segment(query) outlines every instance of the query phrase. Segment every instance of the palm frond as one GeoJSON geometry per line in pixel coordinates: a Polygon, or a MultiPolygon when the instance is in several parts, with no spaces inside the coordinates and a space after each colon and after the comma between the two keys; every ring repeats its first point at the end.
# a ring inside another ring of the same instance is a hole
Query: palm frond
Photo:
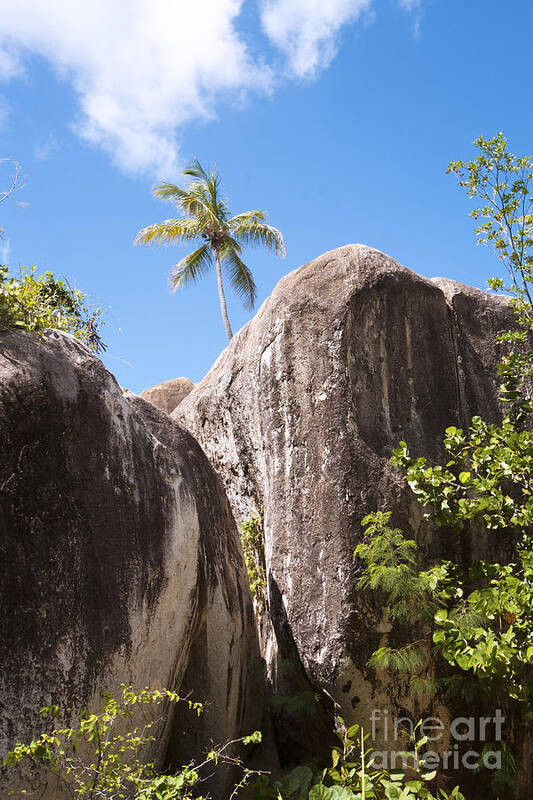
{"type": "Polygon", "coordinates": [[[208,171],[201,165],[198,159],[194,159],[190,166],[182,173],[197,179],[188,186],[188,192],[192,195],[201,196],[202,202],[207,205],[216,218],[221,222],[226,221],[228,214],[228,210],[226,202],[220,193],[221,175],[216,167],[208,171]]]}
{"type": "Polygon", "coordinates": [[[182,199],[187,195],[187,191],[178,186],[169,182],[163,182],[153,189],[153,195],[159,199],[170,200],[180,204],[182,199]]]}
{"type": "Polygon", "coordinates": [[[221,259],[227,267],[231,284],[234,291],[243,301],[246,308],[252,309],[254,305],[256,297],[256,286],[250,270],[242,260],[239,255],[241,248],[238,242],[228,237],[227,240],[220,253],[221,259]]]}
{"type": "Polygon", "coordinates": [[[161,223],[155,223],[139,231],[134,241],[134,245],[145,244],[170,244],[179,243],[185,240],[193,240],[201,236],[203,229],[196,219],[184,218],[167,219],[161,223]]]}
{"type": "Polygon", "coordinates": [[[206,186],[211,202],[211,206],[219,219],[225,221],[228,215],[228,210],[225,202],[220,193],[221,176],[216,167],[210,174],[206,186]]]}
{"type": "Polygon", "coordinates": [[[169,182],[163,182],[153,189],[153,195],[157,198],[173,202],[190,216],[193,216],[201,210],[198,200],[187,191],[169,182]]]}
{"type": "Polygon", "coordinates": [[[172,269],[169,275],[169,281],[172,291],[175,291],[182,286],[186,287],[198,281],[212,266],[212,256],[209,244],[205,244],[200,247],[180,260],[172,269]]]}
{"type": "MultiPolygon", "coordinates": [[[[217,204],[213,204],[209,186],[202,181],[198,181],[190,184],[186,190],[167,182],[162,183],[155,188],[153,192],[154,196],[160,199],[168,200],[175,203],[187,214],[191,217],[203,218],[206,226],[218,223],[217,204]]],[[[227,211],[222,203],[222,210],[227,217],[227,211]]]]}
{"type": "Polygon", "coordinates": [[[215,176],[206,183],[202,182],[196,182],[189,185],[188,189],[191,195],[199,199],[211,213],[218,224],[224,224],[228,215],[228,209],[226,203],[219,193],[218,186],[219,178],[215,176]]]}
{"type": "Polygon", "coordinates": [[[239,226],[246,223],[255,224],[262,222],[267,222],[267,213],[263,210],[253,210],[244,212],[233,217],[227,222],[230,227],[239,226]]]}
{"type": "Polygon", "coordinates": [[[241,244],[233,237],[226,233],[225,238],[225,243],[230,247],[240,256],[242,252],[243,248],[241,244]]]}
{"type": "Polygon", "coordinates": [[[197,158],[195,158],[187,168],[183,170],[183,174],[196,178],[199,181],[207,183],[209,179],[208,175],[197,158]]]}
{"type": "Polygon", "coordinates": [[[197,216],[202,215],[205,219],[205,224],[213,228],[219,228],[223,226],[227,215],[227,211],[224,203],[218,200],[213,201],[209,188],[201,183],[193,183],[188,187],[188,191],[191,198],[191,203],[194,203],[197,210],[193,213],[197,216]]]}
{"type": "MultiPolygon", "coordinates": [[[[255,222],[252,217],[247,217],[245,213],[228,221],[228,226],[235,237],[244,244],[255,247],[258,246],[264,246],[271,250],[280,257],[284,257],[286,253],[283,237],[280,231],[274,227],[262,222],[255,222]]],[[[250,214],[254,214],[258,212],[247,212],[250,214]]]]}

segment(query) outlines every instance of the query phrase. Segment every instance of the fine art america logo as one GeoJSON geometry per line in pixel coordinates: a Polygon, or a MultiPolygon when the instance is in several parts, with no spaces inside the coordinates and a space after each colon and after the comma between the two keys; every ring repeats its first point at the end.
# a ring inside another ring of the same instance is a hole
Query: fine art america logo
{"type": "MultiPolygon", "coordinates": [[[[372,751],[371,763],[378,769],[394,770],[409,767],[418,769],[422,760],[424,769],[435,770],[478,769],[482,765],[488,769],[501,769],[501,752],[495,744],[502,741],[502,726],[505,720],[500,709],[496,709],[493,717],[455,717],[447,726],[437,717],[427,717],[416,725],[416,739],[425,739],[425,747],[430,748],[432,742],[449,741],[449,749],[427,750],[410,753],[392,750],[372,751]],[[469,742],[481,743],[481,752],[475,749],[467,749],[469,742]],[[482,744],[489,742],[490,746],[482,744]]],[[[373,741],[401,743],[406,735],[412,740],[415,735],[415,725],[409,717],[393,717],[387,709],[373,709],[371,716],[371,737],[373,741]]]]}

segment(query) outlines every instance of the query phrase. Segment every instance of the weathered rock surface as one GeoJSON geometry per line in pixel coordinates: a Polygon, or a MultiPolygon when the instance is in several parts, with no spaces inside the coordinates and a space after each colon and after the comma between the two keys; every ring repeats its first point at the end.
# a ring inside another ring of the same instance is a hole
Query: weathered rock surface
{"type": "MultiPolygon", "coordinates": [[[[192,435],[140,397],[124,396],[113,377],[91,353],[70,336],[52,331],[44,342],[20,332],[0,334],[0,545],[2,573],[0,583],[0,758],[15,740],[28,740],[41,730],[38,708],[51,702],[74,710],[100,703],[102,691],[116,691],[122,682],[138,687],[176,687],[209,704],[195,731],[197,748],[211,738],[221,742],[258,727],[262,710],[262,671],[250,595],[235,522],[220,482],[192,435]]],[[[170,720],[155,746],[155,759],[173,758],[167,743],[180,740],[175,720],[170,720]]]]}
{"type": "Polygon", "coordinates": [[[414,454],[440,459],[442,431],[450,424],[467,425],[473,413],[495,420],[499,415],[495,369],[501,354],[493,336],[508,325],[512,317],[506,300],[451,281],[423,278],[374,249],[352,244],[326,254],[284,277],[253,319],[235,337],[208,374],[171,415],[193,432],[224,482],[235,516],[240,522],[263,508],[269,592],[271,630],[264,633],[263,646],[275,688],[287,659],[302,669],[311,690],[325,688],[342,707],[344,718],[369,724],[370,709],[383,706],[389,686],[380,686],[365,665],[371,651],[382,642],[379,615],[361,604],[354,591],[356,576],[353,551],[361,537],[360,521],[369,511],[390,509],[397,524],[419,528],[420,515],[388,458],[400,439],[407,441],[414,454]]]}
{"type": "Polygon", "coordinates": [[[164,412],[170,414],[194,388],[194,384],[189,379],[184,377],[180,377],[163,382],[143,391],[140,396],[164,412]]]}

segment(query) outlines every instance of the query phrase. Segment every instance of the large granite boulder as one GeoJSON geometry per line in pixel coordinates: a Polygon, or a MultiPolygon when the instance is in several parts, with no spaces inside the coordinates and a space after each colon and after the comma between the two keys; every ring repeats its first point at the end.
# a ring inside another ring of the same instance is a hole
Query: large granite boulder
{"type": "MultiPolygon", "coordinates": [[[[23,332],[0,333],[0,545],[2,569],[0,584],[0,758],[16,740],[27,741],[40,731],[39,707],[52,702],[75,711],[100,704],[103,691],[116,691],[122,682],[136,687],[175,688],[207,703],[207,710],[194,727],[195,746],[227,740],[259,727],[262,710],[262,671],[250,593],[234,518],[219,480],[192,435],[140,397],[125,395],[100,361],[71,336],[51,331],[44,340],[23,332]]],[[[182,757],[172,751],[188,721],[171,719],[159,733],[152,755],[158,761],[182,757]]],[[[214,796],[224,797],[223,781],[214,796]]]]}
{"type": "MultiPolygon", "coordinates": [[[[233,339],[211,370],[172,414],[194,434],[222,478],[235,515],[240,523],[263,508],[269,599],[269,619],[262,621],[263,650],[267,658],[274,692],[279,692],[288,661],[310,692],[326,689],[348,720],[368,725],[372,708],[391,706],[390,693],[399,688],[385,677],[381,682],[365,665],[370,654],[383,640],[379,609],[369,609],[354,592],[357,573],[352,552],[362,536],[361,520],[369,511],[390,509],[396,523],[423,533],[420,514],[397,470],[388,463],[393,449],[401,439],[408,442],[414,454],[440,459],[443,429],[450,424],[467,425],[473,413],[495,420],[499,415],[496,366],[501,354],[495,335],[512,321],[506,299],[446,280],[423,278],[380,252],[357,244],[333,250],[284,277],[251,321],[233,339]]],[[[286,736],[288,726],[279,718],[278,731],[286,736]]],[[[395,706],[405,708],[409,702],[403,695],[395,706]]],[[[446,547],[455,546],[453,537],[448,537],[446,547]]]]}
{"type": "Polygon", "coordinates": [[[143,391],[140,396],[164,412],[170,414],[194,388],[194,384],[187,378],[183,377],[168,380],[154,386],[143,391]]]}

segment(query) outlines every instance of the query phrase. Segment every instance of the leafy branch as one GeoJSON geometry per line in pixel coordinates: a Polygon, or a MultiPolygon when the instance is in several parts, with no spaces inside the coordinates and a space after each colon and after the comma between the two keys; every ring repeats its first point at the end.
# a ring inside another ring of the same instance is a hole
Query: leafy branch
{"type": "MultiPolygon", "coordinates": [[[[204,706],[169,690],[136,690],[123,684],[120,698],[107,695],[103,708],[97,712],[82,711],[77,727],[58,727],[42,733],[28,744],[18,742],[7,755],[4,764],[14,769],[26,761],[41,766],[51,774],[73,798],[88,798],[92,800],[182,800],[202,799],[197,790],[203,778],[202,771],[209,765],[225,764],[242,769],[242,777],[235,789],[232,797],[261,771],[248,769],[240,757],[234,754],[236,745],[248,745],[261,742],[260,732],[232,740],[219,747],[213,747],[201,763],[190,762],[174,774],[162,774],[153,762],[144,761],[145,750],[156,738],[151,731],[167,717],[165,713],[146,716],[145,709],[185,703],[191,712],[200,715],[204,706]]],[[[57,705],[41,708],[41,715],[46,719],[57,719],[61,714],[57,705]]]]}

